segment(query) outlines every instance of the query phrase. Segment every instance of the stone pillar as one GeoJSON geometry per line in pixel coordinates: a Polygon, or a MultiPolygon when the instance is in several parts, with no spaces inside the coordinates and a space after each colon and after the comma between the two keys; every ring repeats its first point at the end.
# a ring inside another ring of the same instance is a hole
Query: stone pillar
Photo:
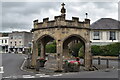
{"type": "Polygon", "coordinates": [[[41,58],[45,58],[45,44],[43,40],[41,43],[41,51],[40,56],[41,58]]]}
{"type": "Polygon", "coordinates": [[[60,39],[59,41],[58,39],[57,44],[57,70],[60,71],[62,70],[63,62],[63,58],[62,60],[63,54],[62,55],[63,52],[63,45],[60,39]]]}
{"type": "Polygon", "coordinates": [[[84,58],[85,62],[84,60],[85,64],[85,69],[88,70],[92,67],[92,56],[91,52],[90,43],[85,43],[85,60],[84,58]]]}
{"type": "Polygon", "coordinates": [[[67,49],[63,49],[63,55],[65,59],[70,57],[69,50],[67,49]]]}
{"type": "Polygon", "coordinates": [[[68,58],[70,58],[69,50],[67,45],[64,45],[63,51],[63,55],[65,59],[68,58]]]}
{"type": "Polygon", "coordinates": [[[38,45],[36,41],[33,41],[33,48],[32,57],[32,61],[31,66],[35,68],[36,64],[36,62],[38,55],[38,45]]]}

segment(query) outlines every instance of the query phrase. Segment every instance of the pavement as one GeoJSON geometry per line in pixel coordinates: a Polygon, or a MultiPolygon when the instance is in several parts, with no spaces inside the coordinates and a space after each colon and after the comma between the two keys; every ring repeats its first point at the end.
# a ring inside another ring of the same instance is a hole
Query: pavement
{"type": "MultiPolygon", "coordinates": [[[[57,62],[55,58],[53,57],[55,56],[47,56],[49,57],[46,63],[45,62],[45,67],[44,68],[40,68],[39,71],[40,72],[46,74],[56,74],[55,71],[56,69],[57,71],[57,62]]],[[[109,60],[109,68],[107,68],[107,63],[106,59],[101,60],[101,64],[99,65],[98,66],[98,61],[99,60],[95,59],[93,60],[93,64],[95,67],[96,68],[99,70],[113,69],[118,69],[118,61],[114,60],[109,60]]],[[[85,71],[83,66],[80,67],[80,72],[84,72],[85,71]]],[[[80,59],[80,62],[82,63],[85,61],[82,59],[80,59]]],[[[27,70],[27,71],[31,71],[30,69],[23,68],[27,70]]],[[[34,70],[33,69],[32,72],[37,72],[34,70]]],[[[62,74],[66,72],[61,72],[62,74]]]]}

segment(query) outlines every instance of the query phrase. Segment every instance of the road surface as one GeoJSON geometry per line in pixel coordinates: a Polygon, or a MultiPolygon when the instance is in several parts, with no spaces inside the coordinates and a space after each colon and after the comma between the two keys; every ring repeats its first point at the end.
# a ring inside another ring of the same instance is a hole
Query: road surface
{"type": "Polygon", "coordinates": [[[13,54],[3,54],[2,57],[2,62],[4,70],[4,72],[2,76],[5,77],[15,76],[19,76],[27,74],[32,74],[27,72],[21,70],[21,68],[20,70],[21,66],[23,63],[25,56],[26,55],[20,54],[15,54],[11,53],[13,54]]]}
{"type": "MultiPolygon", "coordinates": [[[[42,77],[51,78],[118,78],[118,73],[119,69],[117,69],[118,63],[115,61],[110,61],[110,64],[116,67],[115,69],[107,70],[92,71],[86,72],[88,71],[76,72],[64,73],[50,74],[34,73],[26,72],[21,70],[20,68],[24,60],[25,56],[26,55],[18,54],[3,54],[2,57],[2,61],[4,69],[3,77],[6,78],[44,78],[42,77]]],[[[95,62],[97,62],[96,60],[95,62]]]]}

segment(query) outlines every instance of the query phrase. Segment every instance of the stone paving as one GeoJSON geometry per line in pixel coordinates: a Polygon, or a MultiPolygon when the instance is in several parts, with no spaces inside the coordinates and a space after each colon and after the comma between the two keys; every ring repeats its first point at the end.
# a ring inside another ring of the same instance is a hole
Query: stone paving
{"type": "MultiPolygon", "coordinates": [[[[26,69],[28,71],[36,73],[40,73],[51,74],[56,74],[55,70],[57,70],[57,62],[54,56],[48,56],[47,61],[45,64],[45,67],[41,67],[39,70],[39,71],[34,70],[36,69],[28,69],[24,67],[24,69],[26,69]]],[[[99,65],[98,66],[97,61],[96,59],[96,63],[92,64],[96,67],[93,68],[96,70],[98,69],[98,70],[106,69],[106,65],[105,64],[103,65],[104,64],[99,65]],[[97,69],[96,69],[96,68],[97,68],[97,69]]],[[[85,71],[83,66],[80,66],[80,71],[85,71]]],[[[83,59],[80,59],[80,62],[83,63],[84,62],[83,59]]],[[[109,69],[113,68],[114,67],[110,66],[109,69]]],[[[66,72],[61,72],[64,73],[66,72]]]]}

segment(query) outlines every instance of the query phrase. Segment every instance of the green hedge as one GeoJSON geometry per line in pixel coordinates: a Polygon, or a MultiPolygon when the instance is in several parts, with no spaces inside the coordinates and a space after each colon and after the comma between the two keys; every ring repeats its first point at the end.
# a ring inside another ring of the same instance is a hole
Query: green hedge
{"type": "Polygon", "coordinates": [[[95,45],[91,46],[91,51],[93,54],[94,55],[107,56],[118,56],[120,53],[120,43],[115,43],[111,44],[102,46],[99,46],[95,45]]]}

